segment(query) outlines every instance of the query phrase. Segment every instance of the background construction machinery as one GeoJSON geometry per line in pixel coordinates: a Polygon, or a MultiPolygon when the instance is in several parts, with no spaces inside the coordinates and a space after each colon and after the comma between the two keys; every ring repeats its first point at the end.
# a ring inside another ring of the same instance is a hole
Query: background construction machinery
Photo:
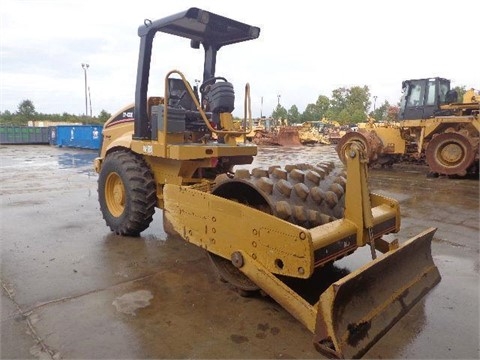
{"type": "Polygon", "coordinates": [[[477,91],[470,89],[464,94],[463,99],[458,99],[458,94],[450,88],[450,80],[437,77],[424,79],[407,80],[402,83],[403,93],[400,108],[399,121],[394,123],[380,124],[370,122],[361,127],[354,133],[347,133],[339,142],[337,149],[340,157],[347,143],[352,140],[361,141],[367,148],[370,164],[390,165],[397,162],[413,162],[426,163],[431,174],[455,176],[478,175],[479,169],[479,150],[480,110],[479,101],[480,97],[477,91]]]}

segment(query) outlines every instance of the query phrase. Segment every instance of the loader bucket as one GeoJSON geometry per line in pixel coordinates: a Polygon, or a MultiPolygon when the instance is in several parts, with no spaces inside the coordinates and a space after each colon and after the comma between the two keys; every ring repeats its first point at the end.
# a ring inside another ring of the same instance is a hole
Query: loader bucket
{"type": "Polygon", "coordinates": [[[314,344],[318,351],[329,357],[338,358],[357,358],[362,356],[398,321],[424,296],[439,282],[441,278],[438,270],[433,261],[431,253],[431,242],[436,229],[431,228],[405,242],[397,249],[391,251],[346,276],[333,284],[320,296],[314,339],[314,344]]]}

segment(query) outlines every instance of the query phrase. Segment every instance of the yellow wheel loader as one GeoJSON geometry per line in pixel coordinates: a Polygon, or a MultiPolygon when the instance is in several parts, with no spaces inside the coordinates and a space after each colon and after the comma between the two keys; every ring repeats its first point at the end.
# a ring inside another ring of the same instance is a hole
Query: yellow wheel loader
{"type": "Polygon", "coordinates": [[[261,29],[201,9],[192,8],[156,21],[146,20],[139,29],[140,45],[135,102],[114,114],[104,125],[102,149],[94,165],[99,174],[98,185],[100,209],[107,224],[116,234],[137,236],[150,225],[156,207],[162,209],[165,230],[205,249],[215,270],[226,281],[245,293],[261,291],[274,299],[312,332],[315,348],[329,357],[360,357],[441,280],[431,255],[431,242],[436,229],[432,228],[401,244],[384,240],[383,234],[399,232],[400,213],[397,201],[368,192],[366,150],[362,142],[354,142],[345,148],[346,168],[337,168],[331,162],[309,163],[245,170],[234,166],[250,164],[257,153],[256,145],[238,143],[237,138],[251,132],[250,90],[247,83],[244,95],[244,120],[241,128],[234,124],[232,114],[235,96],[233,86],[226,78],[215,75],[216,52],[224,46],[258,38],[261,29]],[[153,39],[157,33],[166,33],[189,39],[193,48],[204,47],[203,84],[192,88],[182,73],[176,69],[166,73],[164,97],[147,96],[153,39]],[[351,256],[359,248],[367,245],[373,258],[363,266],[324,286],[313,280],[312,289],[322,289],[313,301],[294,285],[293,281],[323,278],[323,271],[339,258],[351,256]]]}
{"type": "Polygon", "coordinates": [[[343,159],[344,148],[352,140],[363,142],[367,148],[370,164],[390,165],[397,162],[407,162],[426,163],[431,174],[454,176],[478,175],[480,166],[479,160],[480,130],[480,95],[473,89],[467,90],[460,102],[457,92],[450,88],[450,80],[437,77],[424,79],[406,80],[402,83],[403,94],[400,106],[399,121],[393,124],[376,124],[371,121],[354,133],[347,133],[340,140],[337,146],[338,155],[343,159]]]}

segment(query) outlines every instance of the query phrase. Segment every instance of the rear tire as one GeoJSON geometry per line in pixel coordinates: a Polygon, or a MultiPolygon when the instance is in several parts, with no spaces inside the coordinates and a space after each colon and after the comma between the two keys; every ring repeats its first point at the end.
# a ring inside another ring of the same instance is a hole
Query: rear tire
{"type": "Polygon", "coordinates": [[[445,175],[452,175],[465,176],[469,167],[473,164],[475,157],[475,152],[473,147],[469,140],[463,134],[452,132],[435,135],[426,148],[426,158],[430,171],[445,175]]]}
{"type": "Polygon", "coordinates": [[[113,231],[118,235],[133,236],[137,236],[148,227],[152,220],[157,200],[155,181],[150,169],[143,159],[133,153],[126,151],[117,151],[107,155],[102,165],[98,181],[98,191],[100,208],[107,225],[113,231]]]}

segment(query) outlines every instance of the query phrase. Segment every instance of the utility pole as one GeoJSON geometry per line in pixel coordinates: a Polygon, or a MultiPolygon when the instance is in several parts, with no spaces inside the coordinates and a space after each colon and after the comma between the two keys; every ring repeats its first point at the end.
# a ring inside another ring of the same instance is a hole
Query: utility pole
{"type": "Polygon", "coordinates": [[[88,97],[89,101],[90,113],[90,117],[94,117],[92,115],[92,106],[91,99],[90,86],[88,86],[88,97]]]}
{"type": "Polygon", "coordinates": [[[263,95],[261,98],[261,118],[263,118],[263,95]]]}
{"type": "Polygon", "coordinates": [[[277,105],[280,106],[280,99],[281,95],[279,94],[277,95],[278,103],[277,105]]]}
{"type": "Polygon", "coordinates": [[[81,65],[84,71],[85,87],[85,116],[88,117],[88,102],[87,85],[87,69],[89,68],[89,64],[83,63],[81,65]]]}
{"type": "Polygon", "coordinates": [[[374,105],[373,109],[375,112],[376,106],[376,102],[377,96],[375,96],[377,95],[373,96],[374,100],[374,105]]]}

